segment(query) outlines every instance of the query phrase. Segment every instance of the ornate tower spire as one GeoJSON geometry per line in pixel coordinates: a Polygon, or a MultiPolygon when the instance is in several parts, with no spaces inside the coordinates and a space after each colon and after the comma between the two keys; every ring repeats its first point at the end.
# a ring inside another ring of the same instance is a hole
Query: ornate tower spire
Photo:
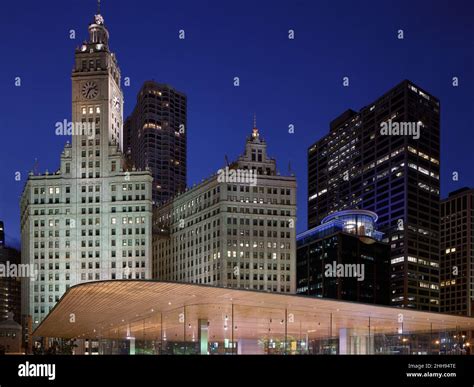
{"type": "Polygon", "coordinates": [[[102,1],[98,0],[97,5],[97,14],[94,15],[94,20],[89,26],[89,43],[96,44],[103,44],[104,46],[108,46],[109,33],[104,24],[104,19],[101,13],[101,2],[102,1]]]}
{"type": "Polygon", "coordinates": [[[256,113],[254,113],[253,126],[252,137],[253,139],[257,139],[259,138],[259,134],[258,130],[257,125],[256,113]]]}

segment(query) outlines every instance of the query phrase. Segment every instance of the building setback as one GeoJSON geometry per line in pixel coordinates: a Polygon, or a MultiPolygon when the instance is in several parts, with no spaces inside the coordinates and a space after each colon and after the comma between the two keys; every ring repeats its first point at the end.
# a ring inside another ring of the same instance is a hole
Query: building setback
{"type": "Polygon", "coordinates": [[[149,168],[154,179],[152,195],[155,204],[163,203],[178,193],[183,192],[186,187],[186,144],[187,134],[186,115],[187,99],[184,94],[167,85],[157,83],[153,81],[146,81],[137,95],[137,103],[133,112],[126,120],[124,126],[124,147],[128,160],[135,166],[141,169],[149,168]]]}
{"type": "Polygon", "coordinates": [[[60,168],[56,173],[38,175],[30,174],[22,195],[21,203],[22,262],[38,266],[38,278],[34,281],[22,281],[23,313],[33,317],[33,327],[37,326],[70,286],[88,281],[121,278],[151,278],[152,177],[149,171],[125,170],[122,149],[123,98],[120,83],[120,72],[115,54],[108,49],[109,34],[99,13],[89,27],[89,40],[75,51],[75,62],[72,74],[72,124],[85,130],[73,132],[71,144],[67,144],[62,152],[60,168]]]}
{"type": "Polygon", "coordinates": [[[153,277],[162,280],[199,283],[228,287],[291,293],[295,293],[295,260],[296,180],[294,176],[282,176],[277,172],[275,160],[268,157],[266,142],[260,137],[258,129],[254,128],[251,136],[247,139],[245,153],[235,162],[222,169],[215,175],[171,200],[154,211],[153,277]]]}
{"type": "Polygon", "coordinates": [[[322,221],[322,225],[297,235],[297,294],[374,304],[389,305],[389,283],[390,247],[387,243],[381,242],[382,234],[376,231],[375,226],[377,215],[369,211],[359,210],[348,210],[332,214],[322,221]]]}
{"type": "Polygon", "coordinates": [[[330,133],[311,146],[308,151],[308,228],[316,227],[328,214],[347,209],[363,209],[375,212],[379,215],[378,225],[391,247],[391,279],[390,296],[392,305],[423,310],[439,311],[439,201],[440,139],[439,100],[406,79],[372,103],[358,111],[349,110],[330,123],[330,133]]]}
{"type": "Polygon", "coordinates": [[[440,215],[441,223],[441,238],[440,249],[441,263],[440,278],[441,300],[441,312],[469,316],[473,316],[474,298],[474,189],[463,188],[449,194],[449,197],[441,201],[440,215]]]}

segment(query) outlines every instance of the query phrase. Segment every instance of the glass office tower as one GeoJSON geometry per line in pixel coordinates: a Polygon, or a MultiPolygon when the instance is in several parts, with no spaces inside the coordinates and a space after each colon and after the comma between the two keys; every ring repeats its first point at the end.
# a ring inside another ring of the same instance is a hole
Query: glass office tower
{"type": "Polygon", "coordinates": [[[308,228],[316,227],[328,214],[347,209],[363,209],[373,211],[379,215],[378,226],[391,246],[390,300],[392,305],[422,310],[439,311],[439,212],[440,128],[440,105],[437,99],[406,79],[376,100],[357,112],[350,109],[330,123],[330,133],[312,145],[308,151],[308,228]]]}

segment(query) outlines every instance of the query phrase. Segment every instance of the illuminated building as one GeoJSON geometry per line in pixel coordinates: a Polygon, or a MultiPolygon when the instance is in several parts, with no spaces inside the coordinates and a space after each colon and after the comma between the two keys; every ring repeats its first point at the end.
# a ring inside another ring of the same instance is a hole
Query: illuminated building
{"type": "Polygon", "coordinates": [[[276,161],[267,155],[267,145],[254,124],[252,134],[247,138],[245,152],[234,162],[222,168],[214,175],[165,203],[154,211],[153,268],[153,278],[168,281],[190,282],[228,287],[290,293],[295,293],[296,235],[296,177],[279,175],[276,168],[276,161]]]}
{"type": "Polygon", "coordinates": [[[184,191],[186,187],[187,160],[186,155],[187,132],[186,115],[187,98],[184,94],[167,85],[157,83],[153,81],[146,81],[138,93],[136,106],[133,112],[127,119],[124,126],[124,148],[128,158],[133,166],[142,169],[149,168],[153,178],[153,188],[152,192],[153,202],[157,205],[167,200],[176,194],[184,191]]]}
{"type": "Polygon", "coordinates": [[[441,263],[440,278],[441,300],[441,311],[446,313],[472,316],[474,308],[474,189],[463,188],[449,194],[449,197],[441,201],[441,238],[440,249],[441,263]]]}
{"type": "Polygon", "coordinates": [[[152,218],[152,178],[150,172],[145,170],[125,169],[122,149],[123,97],[120,84],[121,77],[116,56],[109,48],[109,34],[101,14],[97,14],[88,28],[90,38],[76,49],[74,65],[72,72],[72,125],[84,125],[93,131],[72,134],[72,144],[67,143],[61,155],[60,167],[56,172],[39,175],[29,174],[21,199],[21,211],[22,263],[35,265],[39,271],[35,281],[27,279],[22,282],[22,301],[23,315],[32,316],[34,326],[38,325],[69,287],[76,284],[94,280],[126,278],[151,278],[152,218]]]}
{"type": "Polygon", "coordinates": [[[304,296],[183,283],[138,280],[92,282],[72,287],[36,330],[33,335],[51,339],[43,341],[50,342],[55,338],[72,339],[76,345],[75,354],[206,354],[276,354],[461,354],[465,346],[472,343],[473,318],[436,313],[304,296]],[[73,305],[76,321],[73,325],[68,319],[73,305]]]}
{"type": "Polygon", "coordinates": [[[318,141],[308,149],[308,228],[316,227],[328,214],[347,209],[364,209],[378,213],[378,227],[391,247],[390,297],[392,305],[423,310],[439,311],[439,231],[440,107],[437,99],[409,81],[405,80],[359,111],[348,110],[330,123],[330,133],[318,141]],[[409,129],[419,128],[420,132],[402,135],[394,130],[390,136],[381,131],[386,126],[398,122],[397,128],[410,124],[409,129]]]}

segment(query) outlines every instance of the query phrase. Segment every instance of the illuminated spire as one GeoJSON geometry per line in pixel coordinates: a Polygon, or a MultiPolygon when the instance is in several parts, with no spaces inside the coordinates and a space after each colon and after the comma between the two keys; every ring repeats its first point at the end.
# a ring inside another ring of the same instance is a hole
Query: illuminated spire
{"type": "Polygon", "coordinates": [[[98,14],[94,15],[94,23],[98,25],[104,25],[104,20],[101,14],[101,0],[97,0],[97,13],[98,14]]]}
{"type": "Polygon", "coordinates": [[[108,47],[109,34],[105,26],[103,17],[101,14],[101,0],[97,0],[97,12],[94,16],[93,21],[89,26],[89,43],[101,45],[108,47]]]}
{"type": "Polygon", "coordinates": [[[253,125],[252,138],[257,139],[258,139],[259,135],[258,128],[257,129],[257,124],[256,113],[254,113],[253,125]]]}

